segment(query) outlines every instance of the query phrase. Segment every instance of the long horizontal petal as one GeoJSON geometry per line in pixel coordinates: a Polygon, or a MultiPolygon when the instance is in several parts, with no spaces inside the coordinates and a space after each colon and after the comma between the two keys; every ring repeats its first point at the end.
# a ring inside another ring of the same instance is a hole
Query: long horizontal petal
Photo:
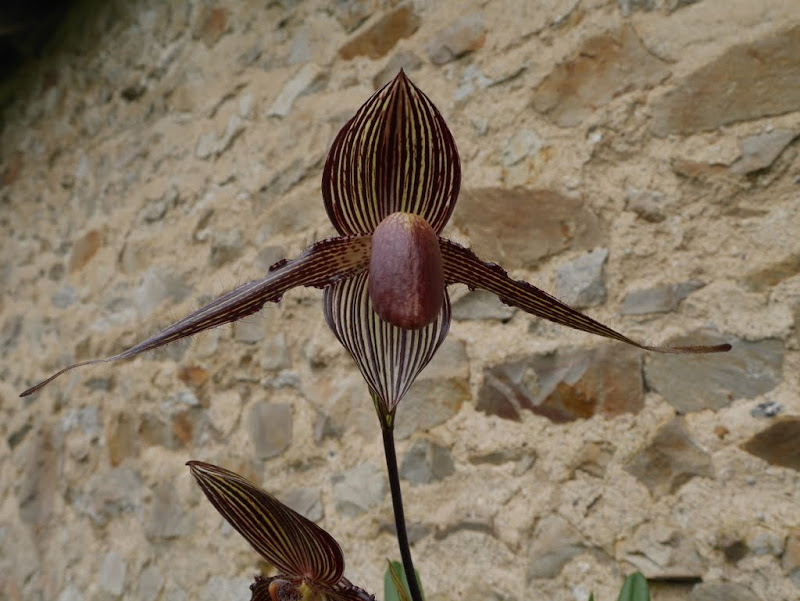
{"type": "Polygon", "coordinates": [[[340,234],[371,233],[385,217],[396,212],[412,213],[423,217],[437,233],[441,232],[454,208],[460,186],[460,164],[455,142],[443,118],[431,101],[401,71],[395,78],[371,97],[342,129],[334,140],[323,171],[322,190],[327,213],[340,234]]]}
{"type": "Polygon", "coordinates": [[[385,426],[390,426],[396,407],[418,374],[427,364],[446,336],[451,318],[450,303],[446,293],[442,309],[433,322],[422,328],[414,330],[402,329],[382,320],[375,311],[368,292],[368,272],[346,280],[342,280],[324,290],[324,311],[327,322],[339,340],[355,360],[371,391],[379,414],[385,426]]]}
{"type": "Polygon", "coordinates": [[[482,289],[496,294],[502,302],[553,322],[590,333],[624,342],[645,350],[666,353],[712,353],[730,351],[731,345],[725,344],[710,346],[678,346],[672,347],[644,345],[635,341],[570,307],[561,301],[527,282],[512,279],[499,265],[482,261],[471,251],[454,242],[439,238],[444,267],[445,279],[448,284],[462,283],[473,289],[482,289]]]}
{"type": "Polygon", "coordinates": [[[333,537],[311,521],[284,505],[274,497],[237,474],[214,465],[197,461],[189,461],[187,465],[208,499],[233,528],[237,530],[263,558],[275,566],[280,574],[298,582],[303,581],[334,588],[342,578],[344,570],[344,560],[340,547],[333,537]]]}
{"type": "Polygon", "coordinates": [[[300,286],[324,287],[344,277],[348,277],[368,268],[371,245],[371,236],[356,236],[335,238],[321,241],[310,247],[297,259],[277,263],[264,278],[247,283],[226,294],[134,346],[114,356],[77,363],[64,368],[43,381],[23,392],[20,396],[30,395],[62,374],[77,367],[126,359],[205,330],[238,320],[260,310],[266,302],[277,302],[287,290],[300,286]]]}

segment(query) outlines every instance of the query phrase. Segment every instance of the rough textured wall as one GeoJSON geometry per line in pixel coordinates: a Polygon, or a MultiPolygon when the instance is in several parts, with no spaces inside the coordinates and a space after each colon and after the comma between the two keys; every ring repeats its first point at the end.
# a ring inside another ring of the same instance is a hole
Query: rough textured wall
{"type": "Polygon", "coordinates": [[[399,409],[400,451],[414,555],[429,599],[561,600],[614,599],[624,574],[637,568],[653,579],[654,600],[794,600],[800,596],[799,320],[800,308],[800,17],[796,0],[609,1],[573,0],[394,3],[388,0],[162,2],[108,2],[75,10],[57,47],[6,85],[0,153],[0,284],[0,585],[4,599],[84,601],[118,598],[158,601],[249,599],[248,583],[265,566],[201,496],[183,463],[193,457],[241,471],[316,519],[343,544],[350,579],[381,596],[385,557],[398,557],[376,418],[359,374],[323,322],[319,290],[296,290],[258,315],[127,363],[75,370],[28,400],[17,393],[67,362],[115,353],[231,287],[262,275],[272,262],[332,233],[319,194],[322,164],[335,131],[400,65],[441,109],[459,145],[465,182],[448,235],[635,338],[655,342],[728,340],[732,353],[701,358],[652,356],[529,317],[465,289],[453,288],[455,318],[447,342],[399,409]]]}

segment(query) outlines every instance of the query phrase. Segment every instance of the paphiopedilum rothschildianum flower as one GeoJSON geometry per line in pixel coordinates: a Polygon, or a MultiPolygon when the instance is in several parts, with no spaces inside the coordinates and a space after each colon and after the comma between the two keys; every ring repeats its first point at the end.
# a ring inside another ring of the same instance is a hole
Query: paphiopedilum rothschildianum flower
{"type": "Polygon", "coordinates": [[[276,568],[278,575],[270,577],[258,576],[251,588],[253,601],[375,601],[375,597],[344,578],[344,558],[340,547],[334,538],[323,529],[283,504],[274,497],[235,473],[214,465],[191,460],[187,465],[207,498],[232,527],[240,533],[262,557],[276,568]]]}
{"type": "Polygon", "coordinates": [[[65,368],[21,394],[29,395],[66,371],[82,365],[126,359],[171,342],[244,317],[260,310],[268,302],[277,302],[285,292],[300,285],[324,288],[324,314],[330,327],[355,360],[367,381],[384,429],[392,427],[397,404],[444,339],[450,325],[450,303],[446,286],[457,283],[495,293],[503,302],[554,322],[653,351],[675,353],[702,353],[728,351],[730,345],[674,347],[657,347],[640,344],[587,316],[528,283],[511,279],[500,266],[482,261],[469,250],[440,236],[455,206],[460,186],[460,163],[454,139],[436,107],[401,71],[392,81],[373,95],[341,130],[333,143],[323,172],[322,189],[325,208],[339,236],[313,244],[297,259],[279,261],[263,278],[241,286],[136,345],[112,357],[83,362],[65,368]]]}

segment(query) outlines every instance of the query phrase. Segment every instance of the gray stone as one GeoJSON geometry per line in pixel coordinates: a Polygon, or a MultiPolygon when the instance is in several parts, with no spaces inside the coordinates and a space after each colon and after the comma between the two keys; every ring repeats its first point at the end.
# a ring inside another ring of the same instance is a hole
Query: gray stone
{"type": "Polygon", "coordinates": [[[45,424],[17,450],[23,469],[17,491],[19,502],[19,515],[23,522],[38,527],[43,527],[50,520],[56,499],[58,486],[60,459],[63,453],[63,437],[57,435],[45,424]]]}
{"type": "Polygon", "coordinates": [[[675,417],[661,427],[650,443],[627,460],[624,468],[647,487],[654,498],[673,493],[694,477],[713,477],[713,469],[710,455],[693,440],[687,430],[684,418],[675,417]]]}
{"type": "Polygon", "coordinates": [[[23,316],[19,315],[13,315],[4,320],[2,328],[0,328],[0,349],[2,349],[4,355],[10,351],[14,350],[17,346],[19,338],[23,328],[23,316]]]}
{"type": "Polygon", "coordinates": [[[772,32],[758,40],[733,46],[714,60],[707,62],[684,78],[675,82],[671,89],[653,104],[652,130],[656,135],[687,134],[715,129],[722,125],[800,110],[800,25],[795,24],[779,33],[772,32]]]}
{"type": "Polygon", "coordinates": [[[703,287],[705,283],[694,281],[658,286],[651,288],[629,292],[624,299],[621,309],[621,315],[638,315],[668,312],[676,310],[681,302],[691,293],[703,287]]]}
{"type": "Polygon", "coordinates": [[[741,141],[740,146],[742,155],[730,168],[731,172],[739,174],[751,173],[769,167],[780,155],[785,149],[797,136],[797,132],[789,130],[777,130],[748,137],[741,141]]]}
{"type": "Polygon", "coordinates": [[[524,410],[559,423],[583,419],[599,414],[611,417],[625,413],[638,413],[644,402],[644,387],[641,375],[642,353],[637,349],[616,344],[605,344],[592,349],[569,349],[551,353],[539,354],[486,367],[484,371],[484,382],[479,391],[475,409],[507,419],[520,420],[524,410]]]}
{"type": "MultiPolygon", "coordinates": [[[[332,5],[333,14],[342,27],[348,32],[352,32],[371,16],[376,7],[376,2],[369,0],[336,0],[332,5]]],[[[385,4],[384,1],[379,4],[385,4]]]]}
{"type": "Polygon", "coordinates": [[[400,477],[408,481],[411,485],[426,484],[442,480],[456,471],[449,449],[427,439],[417,439],[406,452],[399,469],[400,477]]]}
{"type": "Polygon", "coordinates": [[[543,259],[569,249],[578,250],[588,250],[605,243],[607,228],[600,218],[590,211],[582,199],[568,197],[549,190],[534,190],[522,188],[480,188],[462,191],[454,217],[455,225],[470,238],[471,246],[481,258],[500,263],[506,269],[535,269],[543,259]]]}
{"type": "Polygon", "coordinates": [[[783,411],[783,407],[781,404],[774,401],[767,401],[757,404],[750,412],[751,417],[764,418],[769,418],[777,416],[783,411]]]}
{"type": "Polygon", "coordinates": [[[761,599],[746,587],[740,584],[725,582],[701,582],[694,587],[688,597],[688,601],[761,601],[761,599]]]}
{"type": "Polygon", "coordinates": [[[757,556],[770,555],[779,559],[782,555],[784,550],[783,540],[784,534],[780,534],[756,525],[745,537],[745,542],[748,549],[753,555],[757,556]]]}
{"type": "Polygon", "coordinates": [[[211,238],[211,245],[209,259],[209,264],[213,267],[220,267],[240,257],[243,251],[244,246],[241,232],[237,227],[236,229],[224,231],[214,231],[211,238]]]}
{"type": "Polygon", "coordinates": [[[374,60],[386,55],[401,39],[409,37],[418,29],[421,23],[419,16],[415,13],[411,4],[403,4],[379,17],[352,38],[339,49],[339,56],[346,61],[361,56],[366,56],[374,60]]]}
{"type": "Polygon", "coordinates": [[[242,399],[240,393],[235,389],[229,389],[211,396],[210,403],[207,412],[210,423],[223,437],[227,438],[233,430],[238,420],[242,410],[242,399]]]}
{"type": "Polygon", "coordinates": [[[632,188],[626,189],[626,209],[635,212],[638,216],[646,221],[653,223],[658,223],[663,221],[666,217],[666,213],[665,208],[668,208],[669,203],[663,193],[657,190],[632,188]]]}
{"type": "Polygon", "coordinates": [[[12,450],[22,442],[24,441],[28,433],[32,430],[33,426],[29,423],[25,423],[17,429],[12,432],[6,439],[9,447],[12,450]]]}
{"type": "Polygon", "coordinates": [[[234,341],[245,344],[256,344],[262,342],[266,335],[264,319],[257,315],[251,315],[234,322],[233,327],[234,341]]]}
{"type": "Polygon", "coordinates": [[[318,418],[314,428],[314,437],[318,442],[327,437],[338,438],[354,432],[370,439],[379,427],[375,410],[362,376],[352,372],[333,378],[324,378],[304,391],[305,396],[317,406],[318,418]]]}
{"type": "Polygon", "coordinates": [[[117,517],[123,512],[138,512],[141,508],[141,500],[142,490],[141,477],[137,471],[123,467],[93,475],[85,486],[85,493],[77,497],[74,503],[77,510],[91,518],[99,526],[105,525],[108,521],[117,517]]]}
{"type": "Polygon", "coordinates": [[[184,283],[183,277],[173,269],[164,265],[154,265],[146,271],[141,282],[134,293],[134,301],[140,317],[144,318],[148,316],[163,302],[168,300],[175,304],[184,300],[191,294],[192,288],[184,283]]]}
{"type": "Polygon", "coordinates": [[[618,4],[622,12],[625,16],[629,16],[634,10],[640,10],[649,11],[653,9],[655,4],[655,0],[618,0],[618,4]]]}
{"type": "Polygon", "coordinates": [[[67,408],[64,412],[61,423],[64,433],[69,432],[73,430],[77,430],[90,437],[98,437],[102,431],[97,406],[87,406],[79,408],[67,408]]]}
{"type": "Polygon", "coordinates": [[[259,358],[259,366],[263,369],[269,371],[276,371],[290,367],[291,363],[288,347],[285,334],[281,332],[266,340],[261,347],[262,352],[259,358]]]}
{"type": "Polygon", "coordinates": [[[313,522],[319,522],[324,516],[324,511],[320,489],[315,487],[299,487],[291,490],[281,496],[281,502],[313,522]]]}
{"type": "MultiPolygon", "coordinates": [[[[16,519],[6,519],[5,511],[0,522],[0,572],[3,576],[0,580],[0,584],[6,579],[11,580],[20,589],[41,570],[40,556],[36,544],[36,539],[30,529],[16,519]]],[[[10,508],[10,503],[5,505],[10,508]]],[[[2,587],[0,592],[4,592],[2,587]]]]}
{"type": "Polygon", "coordinates": [[[290,446],[292,439],[292,406],[288,404],[269,403],[264,401],[258,401],[251,408],[248,418],[248,431],[257,456],[262,459],[268,459],[280,455],[290,446]]]}
{"type": "Polygon", "coordinates": [[[305,63],[312,59],[312,53],[309,38],[309,27],[305,26],[300,28],[295,34],[290,42],[289,53],[287,59],[288,65],[295,65],[305,63]]]}
{"type": "Polygon", "coordinates": [[[639,89],[650,89],[671,76],[668,66],[648,51],[631,26],[625,26],[618,32],[596,36],[586,40],[571,58],[555,67],[536,89],[533,95],[533,105],[536,110],[547,115],[559,126],[570,127],[578,125],[599,107],[607,104],[620,95],[639,89]]]}
{"type": "Polygon", "coordinates": [[[787,416],[778,419],[768,427],[756,434],[740,447],[744,450],[766,461],[772,465],[789,468],[800,471],[800,425],[800,417],[794,416],[787,416]]]}
{"type": "Polygon", "coordinates": [[[584,255],[558,268],[556,275],[556,296],[568,304],[576,308],[581,308],[599,305],[605,302],[606,294],[603,269],[609,253],[607,249],[601,248],[584,255]]]}
{"type": "Polygon", "coordinates": [[[511,167],[529,157],[537,155],[541,150],[543,146],[541,138],[537,135],[535,131],[528,129],[521,129],[514,132],[505,142],[501,152],[502,163],[507,167],[511,167]]]}
{"type": "Polygon", "coordinates": [[[165,601],[187,601],[188,596],[185,590],[178,584],[170,580],[168,580],[163,597],[165,601]]]}
{"type": "Polygon", "coordinates": [[[51,300],[53,305],[58,308],[64,309],[74,304],[77,299],[77,291],[72,285],[64,284],[57,292],[52,295],[51,300]]]}
{"type": "Polygon", "coordinates": [[[783,554],[781,558],[781,565],[783,569],[790,577],[796,586],[800,587],[800,528],[793,528],[789,533],[787,537],[783,554]]]}
{"type": "Polygon", "coordinates": [[[516,308],[512,307],[501,302],[495,294],[481,290],[475,290],[468,293],[457,301],[452,304],[452,317],[457,320],[493,320],[508,321],[516,311],[516,308]]]}
{"type": "Polygon", "coordinates": [[[450,336],[446,339],[429,364],[420,374],[400,403],[396,416],[395,435],[398,439],[405,439],[413,433],[428,430],[446,421],[458,413],[463,403],[471,398],[469,383],[469,363],[464,343],[450,336]]]}
{"type": "Polygon", "coordinates": [[[620,557],[642,572],[646,578],[664,580],[699,579],[706,573],[708,561],[698,551],[694,532],[688,533],[678,529],[668,523],[647,520],[629,538],[618,543],[620,557]]]}
{"type": "Polygon", "coordinates": [[[84,601],[84,597],[82,592],[74,584],[70,583],[62,590],[60,595],[58,596],[57,601],[84,601]]]}
{"type": "Polygon", "coordinates": [[[160,593],[164,586],[164,579],[156,565],[150,565],[143,569],[139,576],[138,585],[138,593],[140,601],[156,601],[160,593]]]}
{"type": "Polygon", "coordinates": [[[555,578],[572,558],[584,552],[585,546],[579,531],[560,515],[550,515],[541,519],[535,529],[528,555],[529,559],[527,571],[527,582],[537,579],[546,579],[555,578]]]}
{"type": "Polygon", "coordinates": [[[370,462],[365,462],[343,473],[332,477],[334,502],[336,510],[341,514],[347,517],[355,517],[381,505],[387,492],[387,485],[383,471],[370,462]]]}
{"type": "Polygon", "coordinates": [[[486,38],[486,29],[481,13],[474,13],[461,17],[443,29],[436,32],[425,47],[431,61],[436,65],[443,65],[456,59],[483,46],[486,38]]]}
{"type": "Polygon", "coordinates": [[[293,106],[295,101],[302,95],[318,91],[323,88],[327,80],[326,74],[319,66],[314,63],[307,63],[288,81],[286,82],[271,106],[267,112],[268,117],[273,117],[283,118],[289,115],[293,106]]]}
{"type": "Polygon", "coordinates": [[[110,551],[104,557],[101,565],[100,576],[100,587],[113,596],[120,596],[124,590],[125,578],[127,565],[124,559],[115,551],[110,551]]]}
{"type": "Polygon", "coordinates": [[[220,134],[213,130],[204,134],[199,137],[195,149],[195,154],[198,159],[209,159],[214,158],[220,155],[230,148],[237,137],[245,131],[246,125],[243,119],[237,114],[231,114],[222,133],[220,134]]]}
{"type": "Polygon", "coordinates": [[[724,355],[697,355],[688,360],[685,356],[656,354],[648,356],[644,371],[647,387],[657,392],[681,413],[710,409],[716,410],[727,406],[736,399],[756,397],[771,390],[781,382],[784,347],[782,340],[769,339],[752,342],[734,338],[723,338],[700,331],[691,335],[670,339],[668,344],[717,344],[728,341],[732,346],[732,350],[724,355]]]}
{"type": "Polygon", "coordinates": [[[185,510],[175,492],[176,488],[176,483],[174,478],[159,484],[154,493],[145,527],[145,534],[147,538],[154,541],[178,538],[190,534],[194,527],[194,514],[185,510]]]}

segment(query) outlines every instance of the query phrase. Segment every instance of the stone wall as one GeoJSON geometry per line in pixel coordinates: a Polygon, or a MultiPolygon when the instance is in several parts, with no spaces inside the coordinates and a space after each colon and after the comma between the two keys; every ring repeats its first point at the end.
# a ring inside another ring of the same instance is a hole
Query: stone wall
{"type": "Polygon", "coordinates": [[[429,599],[558,600],[615,599],[624,574],[638,568],[652,579],[653,600],[796,600],[800,595],[800,341],[796,332],[800,313],[800,17],[796,0],[590,0],[414,2],[359,0],[275,2],[123,0],[76,5],[48,54],[5,83],[0,156],[0,245],[0,589],[9,600],[95,601],[117,598],[162,601],[249,599],[248,583],[265,565],[202,497],[183,464],[193,458],[216,462],[255,480],[325,526],[343,545],[350,579],[381,597],[386,557],[397,558],[378,424],[358,371],[323,322],[319,290],[297,289],[257,315],[129,362],[76,370],[31,398],[17,398],[23,389],[70,361],[111,355],[333,231],[321,204],[320,177],[327,150],[339,126],[401,66],[440,108],[460,147],[464,187],[447,235],[631,336],[648,342],[731,341],[732,353],[698,358],[650,355],[529,317],[477,292],[453,287],[454,318],[449,339],[398,410],[400,455],[415,558],[429,599]]]}

